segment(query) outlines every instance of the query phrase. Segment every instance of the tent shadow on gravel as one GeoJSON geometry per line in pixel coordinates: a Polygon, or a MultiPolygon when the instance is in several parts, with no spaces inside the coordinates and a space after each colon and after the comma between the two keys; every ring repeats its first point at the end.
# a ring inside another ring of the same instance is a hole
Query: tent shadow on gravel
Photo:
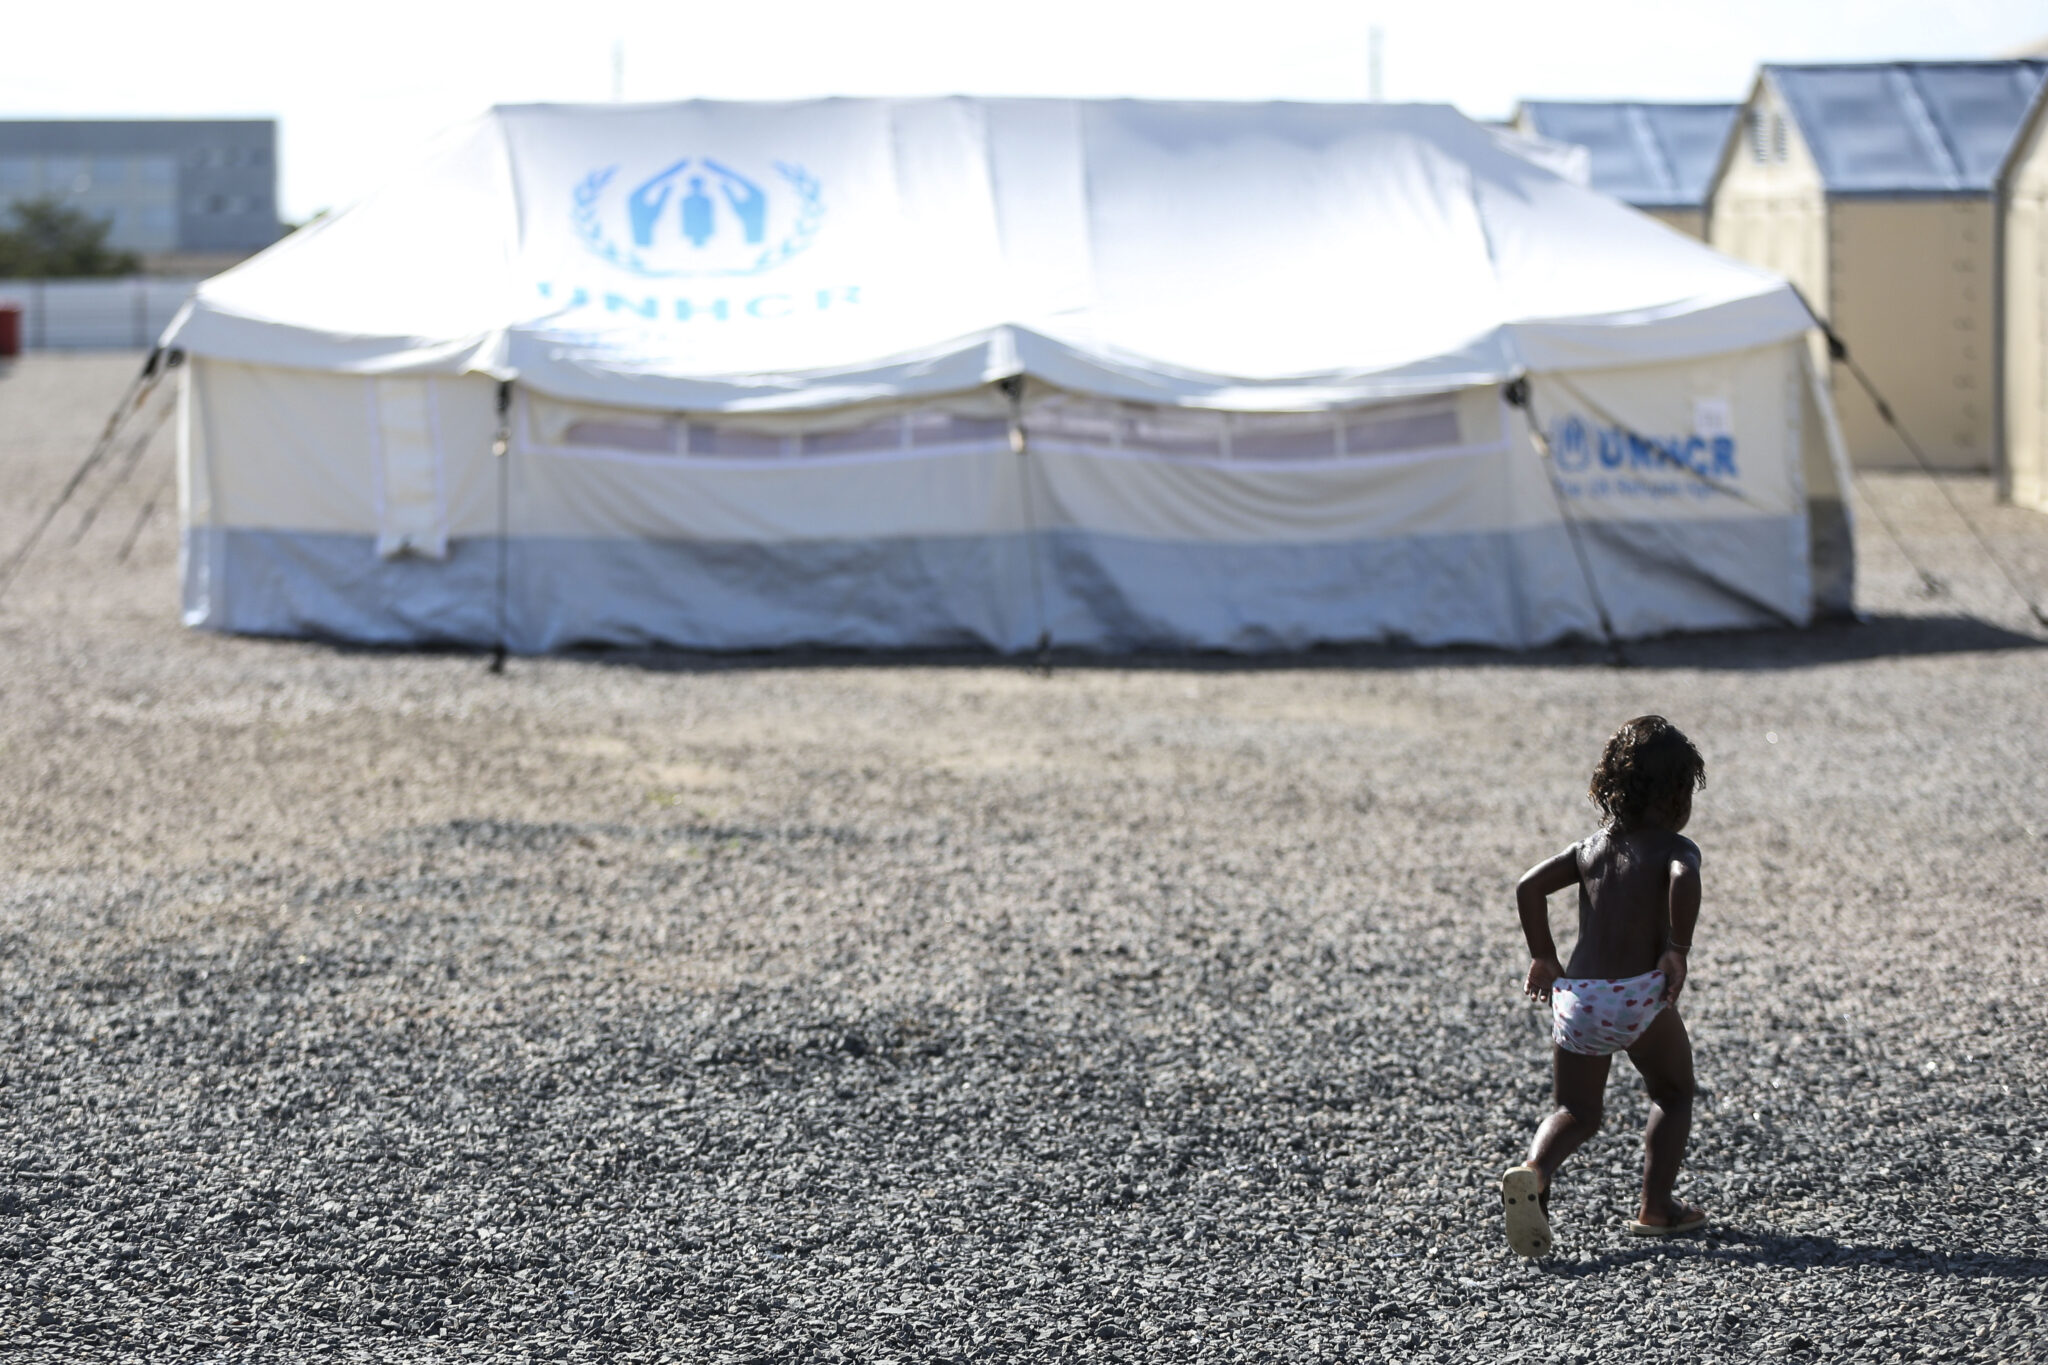
{"type": "Polygon", "coordinates": [[[1680,1238],[1642,1243],[1600,1253],[1583,1262],[1541,1263],[1545,1272],[1564,1277],[1583,1277],[1633,1265],[1654,1257],[1667,1256],[1757,1266],[1790,1266],[1829,1269],[1873,1267],[1918,1274],[2038,1281],[2048,1277],[2048,1258],[1952,1252],[1907,1244],[1896,1245],[1847,1243],[1825,1236],[1784,1234],[1762,1229],[1727,1226],[1710,1229],[1703,1238],[1680,1238]]]}
{"type": "MultiPolygon", "coordinates": [[[[868,651],[849,649],[797,648],[755,652],[716,653],[674,649],[577,648],[552,657],[611,667],[678,673],[827,668],[985,668],[1004,664],[1026,669],[1248,673],[1303,671],[1391,671],[1467,667],[1615,667],[1610,650],[1594,642],[1574,642],[1525,651],[1464,647],[1428,648],[1398,644],[1316,648],[1300,652],[1267,654],[1171,653],[1094,654],[1054,650],[1044,655],[1002,655],[985,649],[868,651]]],[[[1812,627],[1676,636],[1626,642],[1622,648],[1624,666],[1732,671],[1773,671],[1884,659],[2048,648],[2048,640],[1966,616],[1868,615],[1855,622],[1827,622],[1812,627]]]]}

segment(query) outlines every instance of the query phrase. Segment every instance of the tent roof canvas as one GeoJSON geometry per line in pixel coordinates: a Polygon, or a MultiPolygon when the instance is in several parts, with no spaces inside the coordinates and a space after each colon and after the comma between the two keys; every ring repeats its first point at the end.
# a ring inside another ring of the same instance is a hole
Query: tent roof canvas
{"type": "Polygon", "coordinates": [[[1502,379],[1531,370],[1607,368],[1721,353],[1797,335],[1809,320],[1784,281],[1650,224],[1615,201],[1529,163],[1449,107],[940,98],[497,108],[445,136],[369,198],[207,283],[166,339],[197,354],[309,369],[365,373],[490,373],[566,398],[707,411],[804,409],[959,391],[1018,374],[1099,396],[1223,410],[1317,410],[1502,379]]]}
{"type": "Polygon", "coordinates": [[[1522,106],[1534,131],[1542,137],[1588,148],[1592,187],[1639,208],[1696,208],[1704,203],[1723,144],[1741,106],[1729,103],[1589,102],[1527,101],[1522,106]]]}
{"type": "Polygon", "coordinates": [[[1761,75],[1780,92],[1818,166],[1827,192],[1848,195],[1982,194],[1991,192],[2048,72],[2048,59],[2027,58],[2010,60],[1829,65],[1766,65],[1761,75]]]}

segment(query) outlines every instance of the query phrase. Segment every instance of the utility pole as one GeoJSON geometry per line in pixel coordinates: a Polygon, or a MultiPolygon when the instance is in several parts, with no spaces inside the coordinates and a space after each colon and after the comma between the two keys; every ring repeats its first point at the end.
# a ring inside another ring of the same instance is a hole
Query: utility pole
{"type": "Polygon", "coordinates": [[[611,98],[613,102],[622,102],[624,98],[624,82],[625,60],[624,43],[622,38],[618,38],[613,41],[611,56],[611,98]]]}
{"type": "Polygon", "coordinates": [[[1376,103],[1383,102],[1383,67],[1384,29],[1378,25],[1372,25],[1369,30],[1368,73],[1370,102],[1376,103]]]}

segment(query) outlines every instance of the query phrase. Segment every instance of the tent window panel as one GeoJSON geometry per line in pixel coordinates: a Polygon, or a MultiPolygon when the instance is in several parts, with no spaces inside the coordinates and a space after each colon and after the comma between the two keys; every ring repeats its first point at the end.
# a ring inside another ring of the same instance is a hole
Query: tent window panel
{"type": "Polygon", "coordinates": [[[1225,454],[1222,425],[1214,416],[1182,414],[1170,410],[1140,411],[1125,413],[1120,424],[1119,441],[1122,448],[1133,451],[1191,458],[1219,458],[1225,454]]]}
{"type": "Polygon", "coordinates": [[[1334,459],[1338,453],[1335,423],[1322,418],[1312,423],[1249,419],[1241,422],[1231,434],[1231,454],[1235,459],[1267,461],[1313,461],[1334,459]]]}
{"type": "Polygon", "coordinates": [[[674,424],[664,419],[653,419],[641,421],[613,418],[609,419],[581,419],[571,422],[562,433],[562,444],[598,450],[628,451],[639,454],[674,455],[679,451],[679,435],[674,424]]]}
{"type": "Polygon", "coordinates": [[[1114,410],[1055,401],[1038,405],[1026,416],[1026,424],[1031,438],[1048,442],[1117,450],[1120,433],[1118,415],[1114,410]]]}
{"type": "Polygon", "coordinates": [[[1009,437],[1009,425],[1006,418],[975,417],[929,411],[912,413],[908,418],[909,445],[914,449],[928,449],[941,447],[1007,445],[1009,437]]]}
{"type": "Polygon", "coordinates": [[[903,419],[892,416],[856,427],[803,433],[799,442],[800,453],[805,456],[890,453],[901,450],[904,442],[903,419]]]}
{"type": "Polygon", "coordinates": [[[736,427],[693,422],[688,425],[688,451],[691,455],[714,456],[733,458],[783,458],[788,452],[786,438],[781,435],[736,427]]]}
{"type": "Polygon", "coordinates": [[[1352,456],[1368,456],[1453,447],[1461,444],[1461,433],[1455,405],[1418,410],[1410,407],[1389,411],[1368,411],[1350,416],[1343,425],[1343,447],[1346,454],[1352,456]]]}

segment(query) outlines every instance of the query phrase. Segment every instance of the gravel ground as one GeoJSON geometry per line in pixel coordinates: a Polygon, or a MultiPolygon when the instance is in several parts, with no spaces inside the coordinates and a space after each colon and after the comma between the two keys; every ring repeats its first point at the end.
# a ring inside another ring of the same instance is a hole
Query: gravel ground
{"type": "MultiPolygon", "coordinates": [[[[1586,648],[1527,654],[1354,651],[1259,663],[1182,659],[1031,667],[987,659],[600,655],[519,661],[492,677],[479,657],[219,638],[177,626],[166,440],[121,484],[97,480],[34,557],[0,615],[0,1349],[44,1360],[1640,1360],[2048,1360],[2048,922],[2048,652],[1928,483],[1885,477],[1867,485],[1947,591],[1922,597],[1897,545],[1865,522],[1865,625],[1637,645],[1623,670],[1586,648]],[[1696,820],[1708,887],[1687,1002],[1703,1090],[1683,1192],[1715,1213],[1708,1236],[1654,1246],[1626,1240],[1644,1108],[1632,1071],[1617,1065],[1608,1124],[1559,1180],[1557,1258],[1521,1263],[1502,1244],[1493,1185],[1547,1107],[1546,1028],[1517,992],[1524,963],[1509,890],[1520,869],[1588,829],[1584,774],[1617,721],[1652,708],[1678,719],[1710,762],[1696,820]]],[[[37,356],[0,372],[0,550],[14,546],[91,439],[134,356],[37,356]]],[[[1952,484],[2039,593],[2048,591],[2048,516],[1993,507],[1982,479],[1952,484]]]]}

